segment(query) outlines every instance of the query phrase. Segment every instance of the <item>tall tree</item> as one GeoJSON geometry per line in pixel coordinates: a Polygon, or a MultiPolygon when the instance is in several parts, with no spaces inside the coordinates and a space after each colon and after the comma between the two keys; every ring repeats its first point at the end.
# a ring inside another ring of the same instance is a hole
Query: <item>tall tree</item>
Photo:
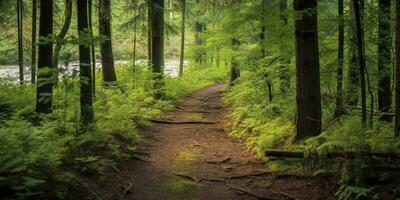
{"type": "Polygon", "coordinates": [[[378,70],[379,74],[378,93],[378,106],[380,111],[386,113],[381,116],[381,120],[386,121],[391,121],[392,117],[388,114],[391,109],[392,100],[391,83],[391,54],[392,40],[391,17],[391,0],[379,0],[378,27],[378,70]]]}
{"type": "Polygon", "coordinates": [[[366,99],[366,86],[365,73],[366,67],[364,49],[363,28],[361,20],[362,20],[360,9],[360,5],[359,0],[353,0],[354,15],[355,13],[356,29],[357,49],[359,66],[360,78],[361,99],[362,115],[361,122],[362,120],[362,127],[366,127],[367,116],[366,99]]]}
{"type": "Polygon", "coordinates": [[[115,82],[117,79],[115,71],[113,51],[112,49],[112,45],[111,22],[111,0],[99,0],[99,34],[105,36],[106,40],[100,45],[101,57],[102,60],[103,78],[105,85],[115,82]]]}
{"type": "Polygon", "coordinates": [[[179,74],[180,78],[183,74],[184,57],[185,49],[184,51],[185,45],[185,33],[186,15],[186,0],[181,0],[182,17],[181,22],[181,48],[180,57],[179,74]]]}
{"type": "Polygon", "coordinates": [[[152,0],[147,0],[147,15],[148,19],[147,32],[147,40],[148,38],[147,47],[148,55],[147,55],[149,67],[152,68],[152,12],[153,8],[152,7],[153,5],[152,0]]]}
{"type": "Polygon", "coordinates": [[[395,34],[395,38],[396,60],[395,73],[396,77],[395,82],[395,118],[394,133],[395,137],[400,137],[400,3],[396,1],[396,7],[395,11],[396,15],[395,34]]]}
{"type": "MultiPolygon", "coordinates": [[[[132,88],[136,87],[135,86],[135,81],[136,67],[136,63],[137,45],[137,32],[138,20],[135,20],[134,25],[134,30],[133,47],[133,51],[132,68],[133,66],[132,73],[132,88]]],[[[134,8],[134,17],[140,17],[136,15],[137,9],[138,8],[134,8]]]]}
{"type": "Polygon", "coordinates": [[[343,114],[344,110],[343,105],[343,78],[344,56],[344,35],[345,37],[344,28],[344,0],[338,0],[338,51],[337,72],[337,77],[336,100],[336,105],[334,113],[334,118],[338,118],[339,117],[343,114]]]}
{"type": "MultiPolygon", "coordinates": [[[[95,94],[96,88],[96,56],[95,45],[92,41],[90,45],[91,55],[92,73],[92,78],[93,94],[95,94]]],[[[88,11],[89,19],[88,23],[90,34],[90,38],[93,38],[93,0],[88,0],[88,11]]]]}
{"type": "Polygon", "coordinates": [[[288,65],[290,62],[290,56],[286,56],[292,54],[287,52],[288,47],[287,42],[288,35],[287,34],[288,21],[287,6],[287,0],[280,0],[279,3],[279,10],[280,14],[279,16],[281,23],[280,44],[280,59],[281,65],[279,69],[280,73],[280,86],[279,86],[281,94],[284,96],[287,94],[290,88],[290,79],[291,79],[290,75],[288,65]]]}
{"type": "Polygon", "coordinates": [[[151,31],[152,39],[151,44],[152,42],[152,70],[154,74],[155,81],[154,84],[154,88],[156,91],[155,98],[161,98],[162,94],[161,90],[163,85],[162,81],[163,77],[164,53],[164,0],[152,0],[151,25],[152,30],[151,31]]]}
{"type": "Polygon", "coordinates": [[[37,86],[36,111],[39,113],[52,113],[52,100],[53,86],[54,82],[53,77],[54,66],[52,64],[53,45],[51,40],[45,40],[53,34],[53,0],[40,0],[40,15],[39,40],[38,63],[37,86]]]}
{"type": "MultiPolygon", "coordinates": [[[[53,66],[56,68],[58,68],[59,59],[59,55],[61,50],[64,43],[62,40],[64,39],[67,34],[71,23],[72,17],[72,10],[73,4],[72,0],[65,0],[65,6],[66,4],[64,15],[65,16],[64,23],[58,35],[57,36],[57,40],[58,40],[55,45],[53,55],[53,66]]],[[[55,73],[56,78],[58,77],[57,73],[55,73]]]]}
{"type": "Polygon", "coordinates": [[[234,37],[232,40],[232,48],[231,63],[230,80],[230,85],[232,86],[234,85],[236,80],[240,77],[240,73],[239,64],[237,59],[238,49],[239,51],[240,41],[236,38],[234,37]]]}
{"type": "MultiPolygon", "coordinates": [[[[348,52],[349,58],[347,76],[345,87],[345,103],[351,106],[357,106],[358,102],[359,94],[359,85],[360,81],[359,72],[357,49],[357,42],[356,25],[355,20],[354,7],[353,3],[350,3],[350,18],[348,28],[349,38],[348,36],[349,44],[348,52]]],[[[364,0],[360,0],[360,8],[361,22],[363,22],[364,4],[364,0]]]]}
{"type": "MultiPolygon", "coordinates": [[[[79,45],[80,79],[80,100],[81,122],[85,129],[93,119],[94,116],[92,102],[93,104],[92,91],[91,67],[90,46],[87,44],[80,43],[79,45]]],[[[84,38],[89,36],[88,27],[89,29],[88,20],[88,0],[77,0],[77,12],[78,26],[79,38],[84,38]]]]}
{"type": "Polygon", "coordinates": [[[296,53],[297,85],[297,91],[296,96],[297,104],[296,135],[296,139],[301,139],[310,136],[315,136],[321,134],[322,124],[321,98],[320,89],[320,70],[319,57],[318,40],[317,17],[317,0],[294,0],[294,9],[298,16],[295,20],[296,53]]]}
{"type": "Polygon", "coordinates": [[[201,1],[199,0],[197,0],[197,9],[196,14],[197,19],[195,22],[195,43],[197,47],[198,48],[196,53],[195,58],[196,63],[202,65],[205,60],[205,53],[203,49],[204,42],[203,35],[202,35],[205,30],[205,25],[200,19],[202,15],[201,8],[200,10],[200,5],[201,1]]]}
{"type": "MultiPolygon", "coordinates": [[[[261,55],[261,59],[264,59],[266,55],[266,49],[265,45],[266,35],[266,24],[267,22],[265,17],[266,9],[268,5],[266,0],[263,0],[261,3],[261,21],[260,19],[261,26],[260,39],[261,55]]],[[[265,80],[268,91],[269,97],[269,102],[272,102],[273,98],[272,87],[272,82],[267,72],[264,75],[265,80]]]]}
{"type": "Polygon", "coordinates": [[[31,50],[31,83],[34,84],[36,83],[36,60],[37,48],[36,44],[37,24],[37,0],[32,0],[32,32],[31,39],[32,37],[31,50]]]}
{"type": "Polygon", "coordinates": [[[21,85],[23,84],[24,80],[24,65],[23,46],[23,4],[22,0],[17,0],[17,14],[18,38],[18,52],[19,70],[19,80],[21,85]]]}

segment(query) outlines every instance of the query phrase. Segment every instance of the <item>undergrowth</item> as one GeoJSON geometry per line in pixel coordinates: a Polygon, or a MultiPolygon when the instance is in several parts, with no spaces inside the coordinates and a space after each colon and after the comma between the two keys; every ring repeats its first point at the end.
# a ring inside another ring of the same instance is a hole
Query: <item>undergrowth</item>
{"type": "MultiPolygon", "coordinates": [[[[318,136],[295,142],[293,139],[295,131],[294,123],[295,119],[295,98],[294,89],[289,89],[286,94],[281,94],[279,90],[274,90],[273,101],[269,101],[269,95],[266,83],[266,78],[256,71],[248,70],[242,72],[241,76],[227,92],[224,97],[224,102],[229,111],[227,117],[230,122],[228,128],[231,136],[245,140],[251,150],[255,151],[261,157],[267,160],[273,169],[302,173],[336,172],[341,174],[340,186],[336,194],[339,199],[360,199],[372,196],[377,196],[370,187],[361,180],[366,176],[365,167],[370,161],[365,159],[361,156],[354,159],[328,159],[327,155],[332,151],[377,152],[399,152],[400,146],[400,140],[394,138],[391,124],[382,122],[374,119],[373,125],[363,130],[358,116],[345,116],[338,120],[332,120],[333,107],[328,99],[323,99],[324,115],[323,132],[318,136]],[[275,149],[298,150],[306,152],[306,159],[283,159],[265,158],[265,151],[269,149],[275,149]]],[[[272,79],[272,85],[280,85],[279,79],[272,79]]],[[[322,87],[322,96],[327,96],[324,91],[322,87]]]]}
{"type": "Polygon", "coordinates": [[[140,134],[136,127],[149,125],[148,119],[158,117],[164,111],[172,108],[175,102],[192,91],[224,79],[226,74],[225,68],[187,68],[183,77],[179,78],[165,77],[165,96],[160,100],[153,98],[154,92],[152,88],[152,75],[147,70],[147,66],[138,66],[133,70],[130,65],[121,65],[116,68],[119,80],[116,85],[106,89],[101,86],[101,80],[97,80],[97,87],[94,104],[95,119],[89,131],[82,133],[79,121],[79,84],[78,77],[63,77],[55,88],[53,99],[53,113],[48,115],[38,115],[34,112],[35,102],[35,87],[31,85],[19,86],[7,81],[0,81],[0,199],[62,199],[66,197],[71,184],[75,184],[76,178],[82,176],[102,179],[105,169],[115,166],[117,160],[128,159],[140,141],[140,134]]]}

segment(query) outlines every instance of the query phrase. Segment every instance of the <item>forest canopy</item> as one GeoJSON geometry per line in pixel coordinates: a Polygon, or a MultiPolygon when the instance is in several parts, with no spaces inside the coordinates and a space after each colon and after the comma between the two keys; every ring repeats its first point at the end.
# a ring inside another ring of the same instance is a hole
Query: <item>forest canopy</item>
{"type": "MultiPolygon", "coordinates": [[[[108,180],[127,168],[140,166],[128,161],[133,160],[148,164],[142,169],[150,169],[161,162],[161,177],[176,176],[185,179],[174,182],[167,192],[177,199],[184,199],[187,186],[200,194],[204,182],[215,184],[223,182],[223,188],[235,194],[242,193],[248,198],[269,199],[280,195],[290,199],[395,199],[399,197],[400,121],[400,2],[392,0],[245,0],[1,0],[0,5],[0,199],[78,199],[82,198],[111,199],[116,198],[104,188],[108,180]],[[207,168],[210,164],[221,165],[218,169],[210,167],[207,176],[235,172],[234,159],[246,158],[258,172],[242,175],[230,174],[223,178],[201,178],[168,170],[169,155],[180,161],[190,161],[183,166],[193,171],[207,168]],[[267,176],[288,173],[293,177],[308,176],[316,178],[315,183],[302,178],[298,188],[287,179],[280,184],[289,186],[266,197],[243,186],[242,178],[254,178],[253,189],[270,182],[267,176]],[[223,159],[217,161],[208,157],[207,150],[220,147],[235,153],[242,143],[250,154],[222,154],[223,159]],[[170,144],[163,156],[154,157],[160,150],[156,144],[170,144]],[[174,148],[183,147],[188,143],[192,145],[191,151],[174,152],[174,148]],[[312,194],[303,194],[308,183],[313,186],[312,194]],[[149,132],[158,134],[149,145],[149,132]],[[328,179],[320,178],[319,173],[329,175],[328,179]],[[333,191],[321,189],[325,183],[333,191]],[[143,147],[147,145],[151,147],[143,153],[143,147]],[[261,167],[257,164],[253,160],[262,161],[261,167]],[[198,138],[198,131],[205,135],[198,138]],[[143,158],[141,153],[150,157],[143,158]]],[[[121,186],[123,199],[136,194],[139,199],[156,198],[159,184],[149,188],[149,196],[140,196],[135,180],[128,180],[128,186],[121,186]]]]}

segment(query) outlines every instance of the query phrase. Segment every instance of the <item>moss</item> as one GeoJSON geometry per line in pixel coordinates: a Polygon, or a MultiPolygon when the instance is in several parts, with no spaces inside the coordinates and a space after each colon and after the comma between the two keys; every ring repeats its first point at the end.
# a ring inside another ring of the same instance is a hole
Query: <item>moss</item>
{"type": "Polygon", "coordinates": [[[202,187],[204,187],[204,184],[188,180],[181,178],[173,178],[175,179],[171,179],[167,184],[167,188],[174,194],[187,194],[195,191],[201,188],[202,187]]]}
{"type": "Polygon", "coordinates": [[[192,149],[194,150],[187,151],[183,151],[178,154],[176,160],[176,162],[191,162],[197,159],[199,155],[199,154],[198,150],[192,149]]]}

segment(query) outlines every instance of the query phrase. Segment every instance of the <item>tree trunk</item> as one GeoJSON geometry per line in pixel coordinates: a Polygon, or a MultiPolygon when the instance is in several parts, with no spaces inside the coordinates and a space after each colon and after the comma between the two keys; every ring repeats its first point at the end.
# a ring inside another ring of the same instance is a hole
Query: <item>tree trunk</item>
{"type": "Polygon", "coordinates": [[[357,48],[359,65],[361,94],[361,98],[362,116],[361,120],[362,122],[362,127],[366,127],[367,116],[366,99],[366,90],[365,69],[366,71],[365,57],[364,50],[363,29],[361,21],[362,19],[360,12],[360,8],[359,1],[355,0],[353,3],[355,18],[356,22],[357,48]]]}
{"type": "Polygon", "coordinates": [[[181,30],[181,53],[180,58],[179,73],[180,78],[183,74],[184,58],[185,37],[185,33],[186,15],[186,0],[182,0],[182,13],[181,30]]]}
{"type": "Polygon", "coordinates": [[[396,23],[395,27],[396,33],[395,37],[396,37],[395,41],[396,61],[396,66],[395,71],[396,69],[395,89],[395,118],[394,133],[395,137],[400,137],[400,3],[396,1],[396,12],[395,10],[396,16],[396,23]]]}
{"type": "MultiPolygon", "coordinates": [[[[93,111],[92,100],[93,102],[92,95],[91,63],[90,50],[90,46],[86,44],[81,44],[79,45],[80,79],[80,103],[81,119],[81,123],[84,129],[86,129],[91,121],[92,121],[94,116],[93,111]]],[[[88,4],[87,0],[78,0],[77,3],[77,12],[78,24],[79,38],[87,37],[88,32],[87,31],[89,27],[88,24],[88,4]]]]}
{"type": "MultiPolygon", "coordinates": [[[[65,17],[64,23],[62,28],[57,37],[58,43],[57,41],[54,48],[53,57],[53,65],[57,70],[58,66],[59,60],[59,55],[63,45],[63,42],[61,42],[65,37],[66,36],[70,26],[72,18],[72,10],[73,4],[72,0],[66,0],[66,6],[64,15],[65,17]]],[[[55,80],[58,80],[58,72],[54,72],[55,80]]]]}
{"type": "Polygon", "coordinates": [[[239,51],[240,42],[238,39],[234,38],[232,40],[232,50],[233,54],[231,58],[231,64],[230,81],[230,86],[232,86],[234,85],[236,80],[240,77],[240,73],[239,64],[236,58],[238,49],[239,51]]]}
{"type": "Polygon", "coordinates": [[[117,80],[115,71],[113,51],[112,49],[112,45],[111,22],[111,0],[100,0],[99,3],[99,34],[105,36],[106,40],[100,45],[102,64],[103,78],[105,85],[111,84],[117,80]]]}
{"type": "Polygon", "coordinates": [[[147,0],[148,4],[148,12],[147,10],[148,18],[147,34],[148,40],[148,49],[147,47],[148,53],[148,64],[150,69],[152,69],[152,31],[152,9],[153,11],[152,7],[153,5],[152,0],[147,0]]]}
{"type": "MultiPolygon", "coordinates": [[[[261,55],[261,59],[264,59],[266,55],[265,42],[266,24],[265,26],[266,22],[264,15],[264,14],[266,11],[267,1],[265,0],[263,0],[261,4],[261,12],[262,10],[261,16],[262,14],[261,21],[261,26],[260,39],[261,55]]],[[[265,73],[264,75],[265,81],[268,91],[268,98],[270,103],[271,103],[273,99],[272,86],[272,82],[269,77],[268,73],[265,73]]]]}
{"type": "MultiPolygon", "coordinates": [[[[133,49],[132,70],[132,88],[135,88],[135,83],[136,77],[135,79],[136,69],[136,56],[137,40],[137,22],[136,20],[134,26],[134,30],[133,49]]],[[[134,11],[134,15],[136,18],[136,7],[134,11]]]]}
{"type": "Polygon", "coordinates": [[[162,91],[161,92],[163,85],[162,81],[163,77],[164,51],[164,0],[152,0],[152,22],[151,26],[152,30],[151,32],[152,36],[152,70],[154,74],[154,80],[155,78],[154,86],[155,92],[156,90],[155,98],[159,99],[163,96],[162,91]]]}
{"type": "Polygon", "coordinates": [[[24,65],[23,46],[23,4],[22,0],[17,0],[17,8],[18,34],[18,52],[19,70],[19,81],[21,85],[24,83],[24,65]]]}
{"type": "Polygon", "coordinates": [[[36,56],[37,50],[36,43],[37,25],[37,0],[32,0],[32,35],[31,54],[31,83],[34,84],[36,83],[36,56]]]}
{"type": "Polygon", "coordinates": [[[280,0],[279,4],[280,14],[280,19],[282,27],[282,30],[280,36],[280,50],[281,48],[280,59],[281,65],[279,69],[280,75],[279,80],[280,78],[280,86],[279,84],[280,91],[283,97],[285,97],[289,91],[290,87],[290,83],[291,79],[290,74],[290,68],[289,70],[288,65],[290,62],[290,57],[289,57],[285,55],[292,54],[287,52],[288,47],[287,42],[288,37],[286,28],[288,24],[287,5],[287,0],[280,0]]]}
{"type": "MultiPolygon", "coordinates": [[[[388,113],[391,111],[392,98],[391,87],[391,49],[392,45],[391,14],[391,0],[379,0],[379,14],[378,18],[379,22],[378,29],[378,70],[379,74],[378,93],[378,107],[381,112],[388,113]]],[[[393,119],[390,115],[382,115],[381,120],[389,122],[393,119]]]]}
{"type": "Polygon", "coordinates": [[[300,139],[311,136],[316,136],[321,133],[322,125],[322,119],[320,85],[319,53],[318,46],[317,11],[317,0],[294,0],[294,10],[299,13],[301,13],[301,17],[297,17],[295,21],[296,39],[296,58],[297,80],[297,89],[296,98],[297,102],[296,139],[300,139]]]}
{"type": "MultiPolygon", "coordinates": [[[[203,48],[204,42],[203,37],[202,35],[205,29],[205,24],[198,19],[195,22],[195,42],[197,49],[195,55],[195,59],[196,63],[200,65],[204,64],[205,58],[205,56],[203,48]]],[[[201,12],[198,8],[197,10],[196,13],[197,16],[195,17],[199,18],[202,16],[201,12]]],[[[197,0],[197,4],[199,5],[200,4],[200,0],[197,0]]]]}
{"type": "Polygon", "coordinates": [[[39,40],[38,63],[37,93],[36,106],[36,112],[41,113],[52,113],[52,97],[54,80],[53,79],[53,74],[54,66],[52,66],[52,62],[53,46],[52,42],[43,39],[49,37],[53,34],[53,0],[40,0],[40,21],[39,40]],[[50,70],[45,69],[49,68],[50,70]]]}
{"type": "MultiPolygon", "coordinates": [[[[93,94],[97,93],[96,92],[96,58],[95,43],[92,41],[90,45],[91,49],[91,53],[92,75],[92,86],[93,94]]],[[[93,38],[93,25],[92,21],[93,15],[93,0],[88,0],[88,5],[89,19],[88,24],[90,33],[90,37],[93,38]]]]}
{"type": "Polygon", "coordinates": [[[334,118],[338,118],[344,113],[343,102],[343,77],[344,55],[344,0],[338,0],[338,59],[337,76],[336,101],[336,105],[334,113],[334,118]]]}
{"type": "MultiPolygon", "coordinates": [[[[348,78],[346,81],[346,88],[345,86],[346,94],[346,104],[350,106],[357,106],[358,102],[359,94],[359,86],[360,82],[358,61],[357,48],[357,38],[355,20],[354,15],[355,17],[354,10],[354,6],[351,2],[350,7],[351,7],[350,12],[350,18],[351,18],[348,30],[349,34],[349,46],[348,50],[349,58],[348,74],[348,78]]],[[[361,16],[361,21],[363,21],[363,12],[364,4],[363,0],[361,2],[360,10],[361,16]]]]}

